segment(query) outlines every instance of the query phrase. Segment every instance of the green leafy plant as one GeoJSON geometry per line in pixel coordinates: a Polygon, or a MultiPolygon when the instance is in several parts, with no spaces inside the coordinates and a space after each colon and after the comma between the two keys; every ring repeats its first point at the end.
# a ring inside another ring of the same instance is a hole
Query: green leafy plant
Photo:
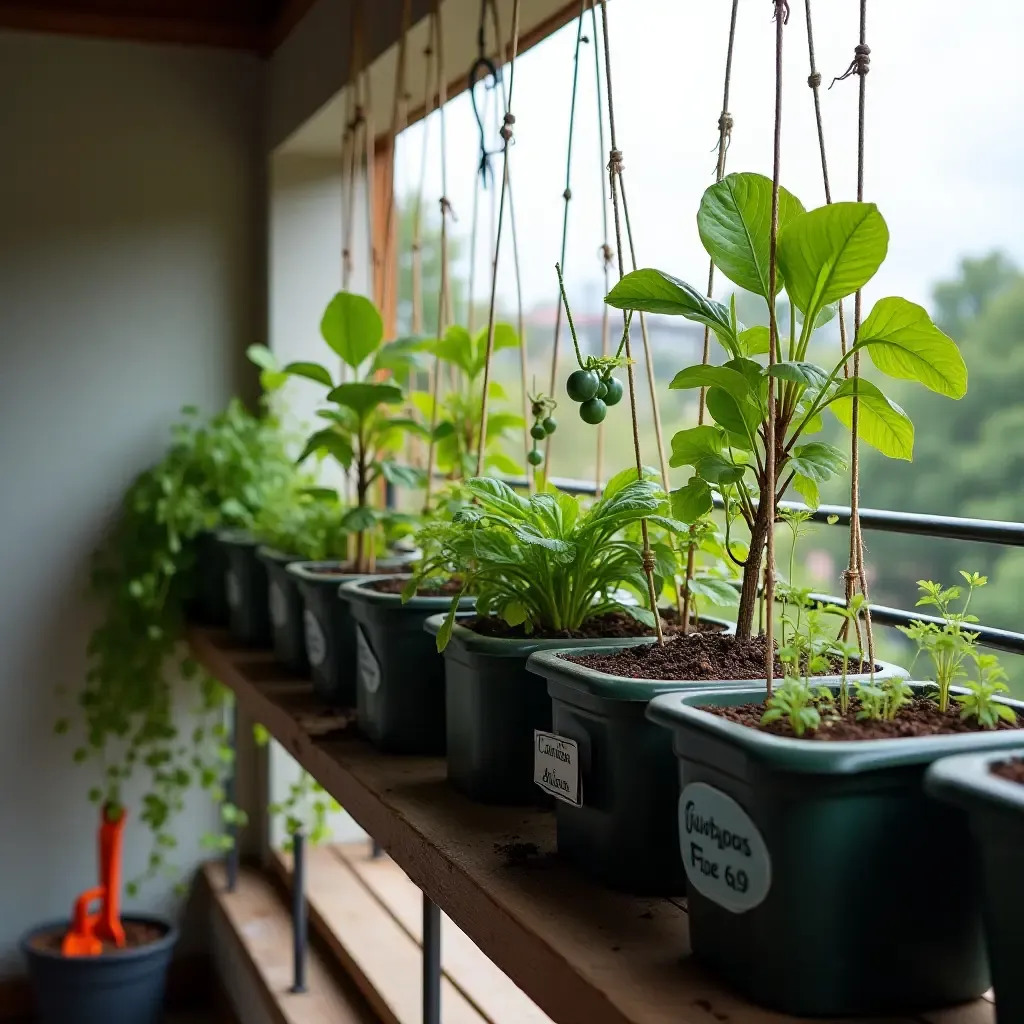
{"type": "Polygon", "coordinates": [[[283,492],[266,503],[256,516],[253,532],[261,543],[275,550],[301,559],[318,561],[347,559],[350,534],[343,521],[343,508],[337,492],[327,489],[300,488],[291,491],[283,492]]]}
{"type": "MultiPolygon", "coordinates": [[[[464,479],[475,472],[482,417],[482,377],[485,365],[488,332],[486,327],[474,337],[462,326],[452,325],[442,339],[425,343],[425,350],[432,353],[444,364],[453,370],[454,379],[439,402],[434,433],[437,468],[453,479],[464,479]]],[[[489,406],[484,468],[514,475],[523,472],[522,467],[502,450],[501,445],[512,433],[524,430],[523,417],[499,406],[507,400],[507,395],[498,381],[492,379],[489,384],[489,406]]],[[[514,329],[506,323],[496,323],[493,346],[494,351],[519,347],[520,341],[514,329]]],[[[417,408],[430,421],[433,408],[433,395],[423,392],[414,392],[411,397],[417,408]]]]}
{"type": "MultiPolygon", "coordinates": [[[[503,482],[486,477],[467,480],[464,491],[476,503],[459,508],[451,522],[432,525],[431,554],[422,561],[408,590],[411,594],[437,577],[458,576],[463,590],[455,597],[438,639],[438,649],[443,651],[450,638],[459,598],[466,593],[476,594],[478,615],[495,615],[511,626],[521,625],[526,632],[576,630],[590,618],[620,609],[653,627],[652,611],[624,602],[618,592],[622,587],[643,599],[647,594],[640,550],[621,534],[642,518],[671,534],[684,528],[668,516],[667,497],[653,482],[637,480],[632,468],[610,479],[600,500],[583,510],[578,499],[550,488],[526,499],[503,482]]],[[[671,551],[658,551],[658,558],[675,558],[671,551]]]]}
{"type": "Polygon", "coordinates": [[[745,328],[736,318],[735,300],[728,306],[705,297],[700,290],[659,270],[645,269],[627,274],[605,298],[610,305],[629,310],[678,315],[710,327],[729,356],[724,365],[694,365],[681,370],[669,385],[674,389],[704,389],[712,423],[680,431],[672,439],[671,466],[693,468],[693,476],[672,496],[676,518],[708,513],[717,490],[728,508],[735,505],[751,534],[744,565],[736,635],[742,639],[751,636],[771,503],[765,461],[770,387],[775,391],[774,415],[776,502],[792,485],[810,506],[817,506],[819,485],[846,470],[845,454],[828,443],[804,439],[822,429],[822,414],[829,409],[846,427],[851,424],[853,397],[858,398],[859,438],[889,457],[910,460],[913,452],[913,426],[905,412],[869,380],[844,376],[844,369],[857,351],[867,355],[879,371],[893,378],[914,380],[942,395],[958,399],[966,393],[967,371],[957,346],[933,324],[924,308],[899,297],[880,298],[863,322],[857,339],[829,371],[808,360],[815,331],[834,316],[836,304],[867,284],[883,262],[888,248],[888,227],[874,203],[838,203],[808,211],[788,190],[780,189],[775,289],[771,288],[770,242],[772,182],[759,174],[731,174],[705,192],[696,219],[702,242],[717,267],[735,284],[765,298],[772,327],[745,328]],[[789,300],[788,339],[780,336],[777,303],[783,288],[789,300]],[[777,361],[769,368],[763,364],[773,331],[777,339],[777,361]]]}
{"type": "Polygon", "coordinates": [[[821,716],[818,706],[821,694],[802,677],[787,675],[781,684],[774,689],[772,695],[766,702],[766,710],[762,716],[761,723],[765,725],[782,720],[787,721],[796,736],[801,737],[808,731],[814,731],[820,726],[821,716]]]}
{"type": "Polygon", "coordinates": [[[914,692],[904,677],[894,676],[883,680],[856,681],[854,685],[856,698],[860,706],[856,716],[860,720],[893,721],[901,710],[912,702],[914,692]]]}
{"type": "MultiPolygon", "coordinates": [[[[94,555],[90,587],[101,608],[101,618],[89,641],[86,680],[75,696],[85,734],[74,754],[75,762],[98,761],[102,779],[88,794],[93,803],[121,807],[123,786],[141,770],[149,779],[138,817],[154,834],[146,875],[155,875],[166,868],[165,855],[177,845],[171,825],[189,787],[198,782],[216,800],[224,800],[220,780],[230,768],[232,754],[223,720],[226,692],[189,657],[181,658],[176,646],[182,634],[185,601],[191,596],[194,555],[190,540],[201,531],[221,527],[252,527],[259,507],[272,495],[290,489],[296,472],[275,418],[253,416],[237,401],[204,424],[191,407],[184,410],[184,420],[172,429],[172,444],[163,459],[137,477],[123,498],[115,527],[94,555]],[[174,713],[178,674],[196,688],[191,731],[182,737],[174,713]]],[[[73,724],[69,717],[56,722],[57,733],[71,732],[73,724]]],[[[228,804],[222,813],[234,813],[228,804]]]]}
{"type": "Polygon", "coordinates": [[[389,412],[406,403],[406,394],[398,382],[407,379],[424,344],[419,339],[403,339],[383,345],[383,321],[372,301],[354,293],[338,292],[330,301],[321,320],[321,334],[329,348],[352,372],[353,380],[336,382],[327,368],[316,362],[293,362],[279,369],[268,353],[261,353],[263,368],[269,373],[312,380],[327,389],[327,406],[316,413],[329,424],[310,435],[297,461],[301,463],[314,454],[332,459],[354,478],[355,503],[341,514],[341,527],[356,536],[353,570],[366,572],[374,563],[380,526],[394,520],[394,515],[372,504],[371,489],[382,479],[396,486],[422,487],[423,473],[396,460],[403,441],[410,434],[428,437],[428,431],[414,418],[389,412]]]}
{"type": "Polygon", "coordinates": [[[961,705],[961,719],[975,718],[983,728],[994,729],[1003,721],[1013,724],[1016,720],[1016,713],[1012,707],[997,700],[997,695],[1008,691],[1005,672],[1000,665],[997,657],[989,654],[980,654],[972,651],[971,655],[978,673],[978,678],[969,680],[965,683],[968,693],[955,695],[953,699],[961,705]]]}

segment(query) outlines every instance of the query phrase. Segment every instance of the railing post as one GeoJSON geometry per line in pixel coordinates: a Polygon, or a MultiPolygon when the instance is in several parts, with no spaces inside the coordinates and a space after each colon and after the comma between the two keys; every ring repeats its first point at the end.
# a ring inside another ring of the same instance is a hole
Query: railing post
{"type": "Polygon", "coordinates": [[[306,957],[308,941],[307,909],[305,895],[305,834],[300,828],[292,834],[293,856],[292,889],[292,912],[294,971],[292,993],[306,993],[306,957]]]}
{"type": "Polygon", "coordinates": [[[441,923],[439,907],[423,893],[422,897],[423,911],[423,943],[422,948],[423,970],[423,1007],[422,1018],[423,1024],[441,1024],[441,923]]]}
{"type": "MultiPolygon", "coordinates": [[[[230,773],[225,785],[225,796],[228,803],[235,807],[238,790],[237,778],[238,770],[239,710],[237,698],[232,697],[230,732],[230,744],[233,754],[230,767],[230,773]]],[[[239,831],[237,818],[233,816],[226,824],[226,833],[231,842],[226,854],[227,889],[230,893],[236,892],[239,870],[239,831]]]]}

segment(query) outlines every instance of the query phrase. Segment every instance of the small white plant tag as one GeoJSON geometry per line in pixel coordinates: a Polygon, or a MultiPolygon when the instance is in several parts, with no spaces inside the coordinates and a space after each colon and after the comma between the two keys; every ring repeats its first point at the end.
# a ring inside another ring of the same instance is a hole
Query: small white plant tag
{"type": "Polygon", "coordinates": [[[573,740],[552,733],[535,730],[534,782],[542,789],[565,802],[578,806],[583,804],[580,781],[578,744],[573,740]]]}

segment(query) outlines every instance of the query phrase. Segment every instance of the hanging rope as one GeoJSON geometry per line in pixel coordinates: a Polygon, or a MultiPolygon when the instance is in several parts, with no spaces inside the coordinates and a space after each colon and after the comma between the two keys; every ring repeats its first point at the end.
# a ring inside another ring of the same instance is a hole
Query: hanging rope
{"type": "MultiPolygon", "coordinates": [[[[584,40],[583,29],[587,0],[581,0],[574,51],[565,172],[565,186],[562,194],[563,204],[562,228],[559,265],[564,270],[566,263],[566,256],[570,205],[572,197],[571,180],[572,159],[577,102],[581,46],[584,40]]],[[[556,316],[554,328],[548,395],[553,397],[556,390],[563,306],[561,298],[556,306],[556,316]]],[[[544,443],[544,472],[550,472],[550,452],[552,437],[548,435],[544,443]]]]}
{"type": "MultiPolygon", "coordinates": [[[[441,0],[435,0],[431,21],[433,32],[433,46],[436,57],[435,66],[438,110],[440,125],[440,143],[442,190],[440,201],[441,226],[440,230],[438,318],[437,337],[442,338],[450,321],[450,290],[448,276],[448,218],[451,213],[451,205],[447,195],[447,159],[445,114],[446,90],[443,51],[443,39],[440,9],[441,0]]],[[[440,397],[441,360],[435,355],[432,372],[430,435],[428,449],[424,511],[428,511],[432,495],[435,454],[435,437],[440,397]]]]}
{"type": "MultiPolygon", "coordinates": [[[[614,254],[609,242],[609,225],[607,203],[605,198],[604,177],[606,171],[604,160],[605,151],[602,78],[596,9],[596,0],[589,0],[594,47],[598,133],[598,152],[600,160],[601,184],[602,244],[599,254],[602,266],[605,296],[610,290],[610,277],[614,254]]],[[[600,498],[603,488],[603,471],[605,428],[605,420],[597,426],[597,445],[595,479],[596,496],[600,498]]],[[[610,306],[602,302],[601,354],[604,359],[609,355],[610,339],[609,331],[610,321],[610,306]]]]}
{"type": "Polygon", "coordinates": [[[508,89],[505,99],[505,113],[500,133],[503,141],[502,154],[503,170],[495,237],[488,319],[488,329],[482,387],[480,436],[478,444],[476,473],[478,477],[483,474],[486,444],[490,374],[494,343],[496,297],[500,247],[506,200],[509,189],[509,150],[514,131],[515,117],[512,113],[512,101],[514,85],[515,64],[519,40],[520,14],[520,0],[513,0],[513,14],[508,89]]]}
{"type": "MultiPolygon", "coordinates": [[[[623,156],[618,147],[614,111],[609,33],[606,0],[600,0],[602,17],[602,29],[610,143],[608,170],[615,230],[618,272],[620,281],[625,274],[625,266],[621,222],[622,213],[628,218],[624,192],[621,198],[622,211],[620,213],[620,189],[622,184],[623,156]]],[[[643,481],[643,468],[636,403],[635,378],[631,353],[629,314],[624,311],[624,341],[634,449],[638,479],[643,481]]],[[[651,550],[647,519],[641,519],[643,569],[648,583],[648,594],[654,618],[658,645],[664,645],[664,635],[657,603],[657,594],[654,581],[655,560],[651,550]]]]}
{"type": "Polygon", "coordinates": [[[423,51],[425,70],[424,92],[425,98],[420,174],[415,202],[412,235],[412,333],[418,336],[424,334],[423,315],[422,271],[422,214],[429,149],[429,119],[433,108],[434,90],[432,86],[433,76],[433,24],[431,20],[428,24],[428,36],[426,45],[423,51]]]}
{"type": "MultiPolygon", "coordinates": [[[[772,199],[770,241],[769,298],[768,304],[770,313],[769,368],[778,360],[778,325],[775,301],[777,277],[777,261],[781,151],[783,44],[784,27],[789,17],[788,0],[773,0],[775,8],[776,33],[775,56],[775,102],[772,199]]],[[[765,444],[765,468],[766,486],[763,492],[769,506],[765,513],[767,522],[764,593],[765,597],[766,674],[766,693],[771,696],[773,688],[775,650],[774,643],[775,539],[776,418],[776,387],[774,378],[769,376],[767,425],[765,444]]]]}
{"type": "MultiPolygon", "coordinates": [[[[844,573],[846,605],[850,607],[858,586],[864,597],[864,626],[869,664],[874,671],[874,642],[864,561],[864,550],[859,511],[859,397],[855,388],[851,403],[851,519],[849,564],[844,573]]],[[[860,0],[859,42],[855,48],[855,55],[845,73],[832,82],[843,81],[856,73],[859,81],[857,156],[857,202],[864,202],[865,152],[866,80],[870,68],[870,49],[866,41],[867,0],[860,0]]],[[[858,341],[862,318],[862,291],[858,290],[855,296],[854,331],[854,347],[858,341]]],[[[852,375],[856,382],[860,377],[860,352],[854,351],[852,375]]],[[[860,639],[860,627],[856,625],[858,643],[860,639]]]]}

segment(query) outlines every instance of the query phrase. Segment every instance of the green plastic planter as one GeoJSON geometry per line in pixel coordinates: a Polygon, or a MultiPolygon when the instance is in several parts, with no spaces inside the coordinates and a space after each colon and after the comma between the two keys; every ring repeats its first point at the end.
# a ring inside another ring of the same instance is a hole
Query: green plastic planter
{"type": "MultiPolygon", "coordinates": [[[[990,986],[981,919],[977,866],[965,813],[928,798],[922,785],[926,768],[937,759],[958,752],[1005,750],[1021,744],[1021,733],[1011,731],[869,741],[821,742],[776,736],[747,728],[700,710],[699,705],[736,705],[763,700],[763,689],[747,688],[661,695],[650,702],[648,716],[672,732],[681,788],[677,813],[681,852],[688,876],[690,940],[694,954],[744,997],[774,1010],[805,1017],[911,1013],[977,999],[990,986]]],[[[931,683],[913,683],[918,692],[935,688],[931,683]]]]}
{"type": "MultiPolygon", "coordinates": [[[[640,895],[670,895],[686,893],[686,875],[680,856],[675,811],[680,791],[670,735],[645,717],[648,702],[659,694],[708,690],[708,686],[747,687],[751,681],[689,681],[639,680],[598,671],[566,660],[562,655],[576,652],[552,650],[531,655],[527,668],[546,679],[552,703],[553,731],[578,743],[582,806],[556,800],[556,832],[558,852],[607,885],[640,895]]],[[[880,661],[876,678],[907,674],[901,668],[880,661]]],[[[622,646],[611,644],[587,653],[613,653],[622,646]]],[[[732,631],[734,624],[708,617],[708,622],[720,622],[732,631]]]]}
{"type": "MultiPolygon", "coordinates": [[[[343,584],[339,593],[347,602],[355,622],[357,657],[357,710],[360,729],[374,744],[389,752],[412,754],[440,754],[445,752],[445,669],[434,640],[424,632],[424,621],[451,606],[451,596],[415,596],[403,605],[400,595],[375,591],[370,584],[385,577],[376,576],[343,584]]],[[[468,597],[459,601],[462,610],[471,610],[475,599],[468,597]]],[[[408,579],[408,575],[391,578],[408,579]]]]}
{"type": "Polygon", "coordinates": [[[272,640],[269,607],[269,584],[266,566],[256,557],[257,542],[247,531],[221,531],[218,536],[227,557],[227,568],[225,576],[225,591],[228,609],[228,627],[234,639],[248,647],[270,647],[272,640]]]}
{"type": "MultiPolygon", "coordinates": [[[[357,652],[355,626],[348,602],[341,598],[339,591],[342,584],[365,578],[365,574],[338,572],[343,563],[337,561],[306,561],[289,563],[286,570],[296,581],[303,600],[303,624],[306,650],[315,694],[329,706],[350,708],[356,705],[356,664],[357,652]]],[[[404,567],[407,559],[378,560],[378,568],[396,570],[404,567]]]]}
{"type": "Polygon", "coordinates": [[[301,592],[295,576],[287,572],[287,566],[298,559],[262,545],[257,550],[257,556],[266,567],[268,578],[268,605],[273,647],[276,659],[297,676],[306,677],[309,672],[303,617],[304,606],[301,592]]]}
{"type": "Polygon", "coordinates": [[[1024,957],[1024,876],[1021,871],[1021,857],[1024,850],[1024,786],[991,774],[990,769],[995,762],[1024,757],[1024,744],[996,753],[972,754],[945,758],[931,765],[924,784],[929,793],[967,811],[981,867],[982,907],[989,959],[996,999],[996,1016],[999,1024],[1018,1024],[1024,1020],[1024,984],[1020,972],[1024,957]]]}
{"type": "Polygon", "coordinates": [[[227,569],[227,554],[215,531],[208,530],[197,533],[192,541],[194,561],[189,580],[191,594],[186,611],[189,620],[203,626],[223,629],[228,623],[228,608],[225,581],[227,569]]]}
{"type": "MultiPolygon", "coordinates": [[[[562,640],[506,639],[482,636],[456,623],[450,642],[444,651],[447,760],[448,780],[471,799],[484,803],[506,805],[546,804],[550,800],[533,782],[534,730],[551,731],[551,703],[545,681],[529,672],[525,665],[533,652],[558,648],[571,650],[608,646],[609,640],[562,640]]],[[[436,636],[445,617],[441,614],[429,617],[423,625],[426,631],[436,636]]],[[[616,647],[651,642],[653,637],[618,641],[616,647]]]]}

